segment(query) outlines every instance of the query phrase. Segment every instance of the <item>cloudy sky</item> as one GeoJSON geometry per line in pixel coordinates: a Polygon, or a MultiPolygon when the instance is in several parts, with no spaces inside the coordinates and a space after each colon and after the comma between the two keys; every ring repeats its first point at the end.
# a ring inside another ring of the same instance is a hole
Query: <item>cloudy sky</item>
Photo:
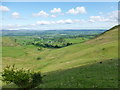
{"type": "Polygon", "coordinates": [[[30,30],[51,30],[56,29],[54,30],[67,29],[108,29],[117,24],[118,22],[118,3],[116,2],[74,2],[76,3],[70,2],[59,2],[61,3],[55,2],[4,2],[0,7],[0,11],[2,11],[1,17],[0,15],[0,20],[2,20],[2,29],[11,30],[19,30],[23,29],[30,30]]]}

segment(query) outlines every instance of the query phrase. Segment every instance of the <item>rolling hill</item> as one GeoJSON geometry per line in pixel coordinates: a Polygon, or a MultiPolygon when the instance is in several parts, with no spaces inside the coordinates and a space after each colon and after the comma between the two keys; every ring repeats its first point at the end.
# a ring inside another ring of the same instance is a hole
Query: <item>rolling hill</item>
{"type": "Polygon", "coordinates": [[[83,43],[81,43],[58,49],[47,49],[45,48],[44,50],[40,51],[37,50],[37,47],[31,45],[27,46],[18,46],[14,47],[8,46],[3,46],[2,52],[3,54],[3,67],[7,65],[8,64],[16,64],[16,66],[20,68],[21,66],[23,67],[32,69],[36,71],[47,72],[58,70],[71,68],[81,66],[98,62],[106,60],[115,59],[119,58],[118,57],[118,29],[116,28],[113,30],[109,30],[106,32],[95,38],[90,40],[83,43]],[[36,60],[36,58],[41,58],[41,60],[36,60]]]}
{"type": "MultiPolygon", "coordinates": [[[[88,41],[85,42],[58,49],[45,49],[41,51],[37,51],[37,47],[32,46],[28,46],[20,47],[22,46],[14,47],[3,47],[3,66],[4,66],[8,64],[15,64],[19,68],[23,67],[25,68],[29,68],[36,71],[40,71],[47,76],[43,77],[43,84],[38,87],[43,88],[118,88],[118,39],[118,29],[120,26],[116,26],[111,29],[103,33],[97,37],[88,41]],[[42,60],[36,60],[39,56],[42,60]],[[10,52],[11,50],[15,50],[11,53],[10,52]]],[[[11,84],[8,85],[3,87],[16,87],[15,85],[11,84]]]]}

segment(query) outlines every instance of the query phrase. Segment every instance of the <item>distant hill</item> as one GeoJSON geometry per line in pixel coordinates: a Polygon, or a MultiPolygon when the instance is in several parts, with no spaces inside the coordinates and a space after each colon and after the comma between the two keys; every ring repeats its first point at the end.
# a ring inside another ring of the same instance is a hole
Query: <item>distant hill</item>
{"type": "Polygon", "coordinates": [[[0,35],[5,36],[29,36],[42,35],[46,35],[51,34],[49,35],[54,34],[64,34],[71,35],[71,31],[73,36],[73,34],[76,35],[81,35],[86,34],[84,35],[92,34],[93,30],[94,32],[94,33],[98,34],[105,31],[106,30],[100,29],[95,29],[91,30],[93,29],[90,29],[86,30],[88,29],[78,30],[75,29],[71,30],[2,30],[2,34],[0,35]]]}

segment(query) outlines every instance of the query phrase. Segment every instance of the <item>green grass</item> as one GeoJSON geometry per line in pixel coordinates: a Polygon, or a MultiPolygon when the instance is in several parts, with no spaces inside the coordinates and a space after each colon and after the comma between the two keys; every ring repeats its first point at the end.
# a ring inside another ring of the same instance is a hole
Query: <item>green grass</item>
{"type": "Polygon", "coordinates": [[[117,29],[109,31],[98,37],[83,43],[78,44],[58,49],[49,49],[45,48],[41,51],[38,51],[37,48],[39,48],[31,45],[30,45],[14,47],[3,47],[3,53],[2,51],[3,57],[3,67],[4,67],[9,64],[17,64],[15,65],[19,68],[24,67],[24,68],[28,68],[32,69],[36,71],[47,72],[53,71],[61,69],[66,69],[80,66],[90,64],[88,63],[92,63],[103,60],[103,61],[108,59],[117,58],[118,58],[118,30],[117,29]],[[37,60],[38,57],[42,59],[41,60],[37,60]]]}
{"type": "Polygon", "coordinates": [[[0,37],[2,38],[2,42],[1,41],[0,44],[1,42],[3,47],[4,46],[17,46],[18,44],[13,41],[10,37],[0,37]]]}
{"type": "Polygon", "coordinates": [[[16,58],[14,57],[19,57],[25,54],[23,47],[17,46],[19,47],[5,47],[1,48],[3,49],[3,53],[2,51],[3,55],[1,56],[5,57],[8,56],[6,57],[11,57],[16,58]]]}
{"type": "Polygon", "coordinates": [[[80,38],[71,38],[65,39],[66,42],[73,43],[81,43],[90,39],[83,37],[85,38],[78,37],[80,38]]]}
{"type": "Polygon", "coordinates": [[[43,73],[52,72],[50,71],[54,71],[56,72],[49,73],[43,79],[45,83],[39,87],[65,87],[79,87],[83,88],[96,87],[117,87],[117,62],[118,61],[113,59],[118,59],[118,29],[116,28],[113,30],[108,31],[93,39],[89,40],[85,42],[58,49],[52,49],[44,48],[40,51],[36,49],[40,48],[31,45],[21,46],[3,46],[2,52],[3,56],[3,69],[6,65],[10,64],[9,65],[15,64],[17,68],[27,68],[36,71],[40,71],[43,73]],[[101,61],[104,63],[100,64],[97,63],[101,61]],[[38,57],[42,59],[38,60],[37,59],[38,57]],[[74,77],[73,79],[71,78],[74,77]]]}
{"type": "Polygon", "coordinates": [[[96,63],[84,66],[71,69],[60,71],[53,72],[48,74],[43,78],[44,84],[38,87],[45,88],[99,88],[97,87],[102,88],[117,88],[118,86],[118,61],[116,60],[106,60],[108,61],[103,61],[101,65],[98,61],[98,63],[96,63]]]}
{"type": "Polygon", "coordinates": [[[12,40],[18,44],[21,45],[26,45],[30,43],[30,42],[34,42],[34,38],[37,36],[14,36],[10,37],[11,39],[12,40]]]}
{"type": "MultiPolygon", "coordinates": [[[[98,62],[84,66],[79,67],[66,70],[61,71],[61,70],[48,73],[42,75],[47,75],[43,77],[43,84],[42,84],[36,88],[118,88],[118,60],[114,59],[111,60],[107,60],[102,62],[102,64],[101,64],[98,62]]],[[[14,88],[16,87],[17,89],[17,86],[13,84],[11,84],[3,86],[3,88],[14,88]]]]}

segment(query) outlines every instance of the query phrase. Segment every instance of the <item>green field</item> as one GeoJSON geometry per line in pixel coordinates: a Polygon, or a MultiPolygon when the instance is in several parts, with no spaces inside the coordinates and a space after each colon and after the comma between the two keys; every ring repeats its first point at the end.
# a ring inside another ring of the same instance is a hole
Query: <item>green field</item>
{"type": "MultiPolygon", "coordinates": [[[[14,64],[19,68],[23,67],[26,68],[36,71],[41,71],[42,73],[47,75],[43,78],[44,84],[38,87],[47,88],[54,88],[52,87],[61,88],[67,88],[71,87],[82,88],[100,88],[117,87],[117,82],[118,76],[117,78],[117,74],[118,46],[118,28],[116,28],[106,32],[95,38],[86,41],[82,43],[77,42],[81,42],[81,39],[74,39],[71,42],[78,43],[73,45],[57,49],[43,48],[40,50],[38,50],[39,47],[32,45],[22,45],[17,44],[13,41],[10,40],[6,42],[10,42],[14,45],[5,45],[3,44],[2,52],[3,56],[3,69],[6,65],[10,65],[14,64]],[[104,62],[102,64],[98,63],[100,62],[104,62]],[[41,58],[38,61],[37,58],[41,58]]],[[[3,39],[4,43],[11,38],[3,37],[3,39]]],[[[15,87],[13,84],[9,87],[15,87]]],[[[69,41],[72,39],[66,39],[69,41]]],[[[8,87],[10,86],[8,85],[4,87],[8,87]]]]}

